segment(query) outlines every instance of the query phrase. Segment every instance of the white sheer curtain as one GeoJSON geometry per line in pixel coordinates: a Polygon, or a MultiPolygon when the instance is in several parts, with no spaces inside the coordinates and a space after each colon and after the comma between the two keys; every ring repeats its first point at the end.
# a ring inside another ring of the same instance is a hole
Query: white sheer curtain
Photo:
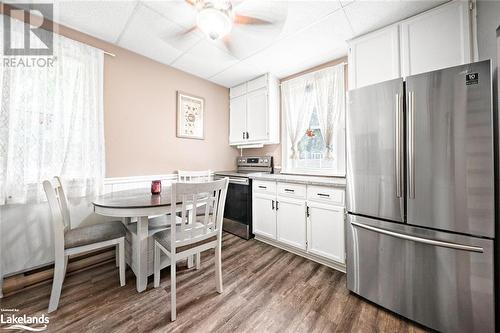
{"type": "Polygon", "coordinates": [[[322,135],[325,142],[325,148],[326,152],[325,159],[333,159],[334,155],[334,140],[336,136],[336,131],[340,130],[341,118],[344,113],[345,104],[344,71],[344,65],[342,64],[323,70],[319,71],[314,74],[314,92],[319,124],[322,135]]]}
{"type": "MultiPolygon", "coordinates": [[[[69,197],[92,196],[101,190],[105,169],[103,121],[103,51],[64,37],[54,34],[54,55],[56,59],[51,67],[6,67],[2,63],[0,125],[0,205],[6,203],[32,203],[46,199],[40,184],[43,180],[58,175],[67,181],[66,185],[69,197]]],[[[13,38],[21,38],[23,31],[22,22],[13,20],[13,38]]]]}
{"type": "Polygon", "coordinates": [[[299,158],[299,153],[298,144],[309,126],[311,115],[314,105],[314,100],[311,92],[313,88],[313,82],[311,77],[302,77],[283,82],[281,86],[281,94],[283,101],[283,112],[285,113],[286,129],[290,142],[290,159],[295,160],[299,158]]]}

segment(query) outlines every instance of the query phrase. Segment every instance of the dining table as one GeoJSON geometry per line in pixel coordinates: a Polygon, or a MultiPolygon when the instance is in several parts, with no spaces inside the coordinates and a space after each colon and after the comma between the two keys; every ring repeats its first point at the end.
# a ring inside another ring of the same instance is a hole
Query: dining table
{"type": "Polygon", "coordinates": [[[136,231],[137,241],[137,245],[133,247],[132,251],[135,261],[136,288],[139,293],[146,289],[148,276],[148,234],[150,217],[171,214],[171,193],[170,186],[163,186],[162,190],[160,194],[152,194],[150,188],[140,188],[115,191],[98,196],[93,201],[94,213],[104,216],[121,218],[125,225],[131,224],[133,219],[137,218],[137,226],[136,231]]]}

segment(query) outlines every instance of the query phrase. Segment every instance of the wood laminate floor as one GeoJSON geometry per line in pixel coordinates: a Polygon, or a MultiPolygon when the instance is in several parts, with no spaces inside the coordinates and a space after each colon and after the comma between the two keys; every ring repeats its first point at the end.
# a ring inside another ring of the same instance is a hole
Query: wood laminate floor
{"type": "MultiPolygon", "coordinates": [[[[135,289],[135,277],[131,271],[127,270],[127,285],[119,288],[118,269],[111,263],[93,269],[67,276],[64,283],[59,309],[51,315],[47,332],[256,332],[423,332],[425,329],[366,301],[346,290],[345,274],[274,247],[255,240],[246,241],[229,234],[223,234],[223,275],[224,291],[222,295],[216,292],[213,264],[213,252],[207,250],[203,255],[201,270],[188,269],[182,264],[178,264],[177,283],[177,320],[170,323],[170,269],[162,270],[161,286],[154,290],[150,277],[147,291],[138,294],[135,289]]],[[[47,312],[51,284],[43,284],[4,298],[0,302],[2,308],[16,308],[21,311],[17,314],[40,315],[47,312]]]]}

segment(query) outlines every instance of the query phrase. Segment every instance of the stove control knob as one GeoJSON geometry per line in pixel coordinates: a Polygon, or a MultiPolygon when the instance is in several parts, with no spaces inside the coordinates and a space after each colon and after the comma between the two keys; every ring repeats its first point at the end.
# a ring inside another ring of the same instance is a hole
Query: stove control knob
{"type": "Polygon", "coordinates": [[[268,159],[264,159],[264,163],[268,163],[268,159]]]}

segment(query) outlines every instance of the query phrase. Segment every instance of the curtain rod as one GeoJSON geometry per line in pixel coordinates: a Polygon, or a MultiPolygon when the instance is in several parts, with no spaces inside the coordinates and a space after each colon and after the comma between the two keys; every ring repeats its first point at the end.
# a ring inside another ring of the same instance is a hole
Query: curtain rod
{"type": "Polygon", "coordinates": [[[103,51],[104,54],[112,57],[116,57],[116,54],[109,52],[99,48],[102,52],[103,51]]]}

